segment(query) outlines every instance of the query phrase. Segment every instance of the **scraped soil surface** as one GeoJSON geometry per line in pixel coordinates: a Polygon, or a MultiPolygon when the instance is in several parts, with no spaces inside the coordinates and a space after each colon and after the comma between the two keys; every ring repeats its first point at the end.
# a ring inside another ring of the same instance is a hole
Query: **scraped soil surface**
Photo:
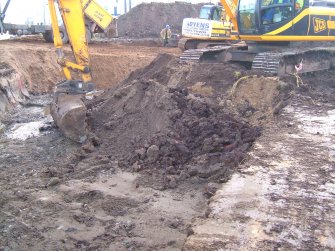
{"type": "MultiPolygon", "coordinates": [[[[31,93],[40,94],[50,92],[56,84],[64,79],[61,69],[57,63],[57,58],[53,44],[45,43],[42,37],[35,36],[31,37],[27,37],[16,40],[2,41],[0,43],[1,60],[13,68],[23,76],[27,87],[31,93]]],[[[160,53],[168,53],[174,55],[179,55],[179,50],[175,48],[136,46],[126,46],[110,43],[105,43],[101,44],[97,43],[89,46],[91,61],[93,78],[93,82],[96,83],[98,89],[106,89],[116,84],[127,77],[130,72],[147,65],[160,53]]],[[[65,44],[64,50],[67,57],[72,58],[70,46],[65,44]]]]}
{"type": "MultiPolygon", "coordinates": [[[[305,77],[306,86],[297,88],[292,78],[282,80],[265,77],[249,77],[234,86],[236,73],[243,76],[250,73],[241,66],[233,64],[179,64],[174,53],[160,55],[144,67],[133,72],[121,82],[113,86],[100,96],[86,101],[88,108],[89,140],[82,146],[65,139],[51,121],[46,106],[51,96],[32,96],[2,120],[5,126],[0,139],[0,250],[180,250],[186,248],[204,250],[202,243],[189,244],[191,239],[196,234],[193,222],[205,221],[214,212],[207,207],[208,199],[242,166],[247,164],[249,151],[263,132],[273,121],[277,123],[286,118],[276,117],[297,93],[302,93],[314,100],[327,93],[323,98],[330,103],[334,103],[332,82],[321,88],[316,85],[319,81],[334,78],[333,73],[305,77]],[[261,103],[258,98],[265,98],[261,103]]],[[[217,245],[213,248],[225,248],[217,245]]]]}

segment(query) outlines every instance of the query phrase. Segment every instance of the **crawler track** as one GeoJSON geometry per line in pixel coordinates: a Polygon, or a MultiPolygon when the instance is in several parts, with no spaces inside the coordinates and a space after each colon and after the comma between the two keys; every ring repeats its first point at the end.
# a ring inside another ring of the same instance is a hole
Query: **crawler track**
{"type": "MultiPolygon", "coordinates": [[[[328,70],[335,67],[335,49],[331,47],[317,47],[313,48],[289,48],[276,51],[267,51],[256,54],[252,62],[252,70],[281,76],[284,75],[293,74],[297,72],[304,73],[328,70]]],[[[232,59],[225,56],[223,52],[228,51],[234,54],[234,45],[228,46],[218,46],[210,48],[198,49],[193,49],[184,51],[179,60],[180,63],[191,62],[211,61],[215,62],[230,61],[237,61],[246,62],[236,56],[232,59]]]]}
{"type": "Polygon", "coordinates": [[[200,49],[195,49],[187,50],[183,52],[179,59],[179,62],[183,63],[188,62],[200,62],[204,57],[208,57],[214,55],[214,57],[224,51],[232,47],[230,46],[215,46],[215,47],[200,49]]]}
{"type": "Polygon", "coordinates": [[[324,48],[319,48],[297,49],[291,49],[286,51],[280,52],[265,52],[257,54],[253,61],[252,66],[253,70],[261,71],[267,73],[271,73],[277,75],[282,75],[291,74],[297,72],[296,66],[299,68],[301,62],[301,68],[297,70],[301,73],[320,71],[324,70],[328,70],[334,67],[335,63],[335,50],[332,48],[324,48]]]}

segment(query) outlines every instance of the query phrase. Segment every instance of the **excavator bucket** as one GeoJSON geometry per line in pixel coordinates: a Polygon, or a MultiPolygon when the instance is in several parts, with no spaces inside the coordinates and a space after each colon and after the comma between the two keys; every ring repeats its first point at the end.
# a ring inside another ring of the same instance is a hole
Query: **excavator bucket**
{"type": "Polygon", "coordinates": [[[55,89],[54,96],[53,100],[50,107],[50,111],[53,118],[56,124],[66,137],[75,141],[81,143],[85,142],[87,135],[87,131],[86,114],[87,110],[83,100],[86,94],[92,92],[94,89],[94,83],[84,83],[80,81],[70,80],[66,80],[57,85],[55,89]]]}
{"type": "Polygon", "coordinates": [[[91,17],[92,21],[104,28],[108,26],[113,18],[97,4],[93,1],[79,1],[59,0],[57,1],[61,14],[64,26],[69,36],[72,51],[76,62],[72,62],[66,58],[61,47],[63,46],[58,23],[56,8],[54,0],[48,0],[54,38],[54,42],[59,63],[63,70],[66,80],[56,85],[53,101],[50,108],[51,114],[56,124],[66,137],[78,142],[82,143],[87,139],[86,130],[86,108],[83,99],[87,93],[94,93],[94,84],[91,82],[92,78],[89,63],[89,54],[87,44],[87,29],[85,25],[84,14],[91,17]],[[71,75],[71,72],[79,72],[81,76],[81,80],[74,80],[71,75]],[[92,17],[100,17],[97,19],[92,17]]]}
{"type": "Polygon", "coordinates": [[[75,141],[81,143],[85,142],[86,138],[86,125],[87,127],[86,118],[86,114],[87,110],[85,105],[82,100],[84,97],[84,95],[72,95],[64,93],[56,93],[50,107],[51,114],[56,124],[66,137],[75,141]]]}

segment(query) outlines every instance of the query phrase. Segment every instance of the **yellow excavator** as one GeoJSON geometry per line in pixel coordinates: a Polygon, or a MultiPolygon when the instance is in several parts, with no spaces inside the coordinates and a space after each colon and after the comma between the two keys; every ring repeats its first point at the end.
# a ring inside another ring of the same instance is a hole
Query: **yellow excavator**
{"type": "Polygon", "coordinates": [[[252,69],[260,71],[279,75],[292,74],[299,72],[310,72],[329,69],[335,66],[335,53],[334,44],[329,46],[329,42],[331,43],[335,41],[335,2],[331,0],[220,0],[233,25],[238,30],[238,38],[246,43],[239,46],[227,46],[211,51],[206,51],[201,54],[198,59],[200,61],[207,60],[243,62],[251,65],[252,69]]]}
{"type": "MultiPolygon", "coordinates": [[[[237,28],[230,18],[225,8],[222,5],[206,4],[202,6],[202,7],[198,18],[186,18],[183,20],[182,31],[182,37],[178,43],[178,46],[183,52],[180,58],[180,62],[198,62],[201,58],[208,57],[208,55],[214,55],[223,50],[217,46],[228,46],[238,44],[240,43],[237,28]]],[[[237,4],[238,0],[233,0],[235,5],[237,4]]]]}
{"type": "Polygon", "coordinates": [[[57,18],[55,0],[48,0],[54,38],[54,44],[56,48],[57,57],[57,61],[62,68],[64,74],[66,79],[56,85],[54,93],[54,98],[51,105],[51,114],[54,120],[57,125],[65,135],[65,136],[78,142],[84,142],[86,139],[86,107],[83,102],[83,98],[90,93],[94,92],[95,88],[92,82],[91,72],[89,64],[88,40],[84,14],[101,27],[107,27],[112,21],[112,17],[93,0],[57,0],[58,7],[66,30],[75,60],[75,63],[66,58],[62,50],[63,44],[57,18]],[[79,72],[82,79],[74,79],[72,72],[79,72]]]}
{"type": "Polygon", "coordinates": [[[237,32],[232,25],[232,24],[228,15],[226,15],[225,9],[220,5],[206,4],[201,7],[200,12],[198,18],[187,18],[183,19],[182,32],[182,37],[178,43],[178,47],[182,50],[196,49],[200,49],[220,45],[224,45],[228,44],[232,41],[237,39],[237,32]]]}

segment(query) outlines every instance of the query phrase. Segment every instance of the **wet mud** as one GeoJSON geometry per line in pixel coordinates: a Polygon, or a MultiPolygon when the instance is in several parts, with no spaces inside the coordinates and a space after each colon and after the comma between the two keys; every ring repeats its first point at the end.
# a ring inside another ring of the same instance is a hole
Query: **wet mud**
{"type": "Polygon", "coordinates": [[[334,87],[332,81],[333,73],[328,72],[311,75],[303,76],[304,85],[296,89],[289,103],[276,119],[276,123],[270,123],[265,127],[261,136],[248,154],[246,162],[239,166],[239,171],[233,175],[231,180],[220,188],[211,200],[207,219],[198,219],[192,226],[193,235],[189,236],[183,250],[217,250],[221,249],[244,250],[331,250],[335,247],[333,226],[334,202],[334,184],[333,179],[335,174],[334,165],[333,133],[334,121],[333,122],[335,104],[333,100],[334,87]]]}
{"type": "Polygon", "coordinates": [[[234,87],[237,75],[249,75],[248,71],[240,65],[218,65],[202,64],[179,65],[173,56],[161,55],[148,67],[134,72],[124,81],[113,87],[97,98],[86,102],[89,108],[88,121],[90,128],[89,140],[82,146],[63,137],[58,129],[48,119],[47,105],[51,96],[33,96],[12,110],[2,121],[4,126],[0,139],[0,250],[187,250],[215,250],[230,247],[256,247],[260,250],[312,246],[316,248],[332,247],[332,221],[331,216],[333,212],[332,159],[322,160],[327,156],[331,133],[326,134],[332,126],[322,118],[306,119],[306,110],[312,109],[310,114],[332,116],[333,98],[332,73],[310,76],[304,79],[305,85],[297,88],[292,78],[282,80],[262,77],[250,78],[234,87]],[[311,130],[319,123],[323,123],[322,137],[317,144],[309,139],[311,132],[313,139],[320,136],[311,130]],[[311,197],[301,195],[301,190],[312,195],[316,208],[305,206],[311,197]],[[235,225],[246,226],[245,231],[236,231],[235,225]],[[276,165],[281,158],[291,165],[276,165]],[[263,194],[266,200],[264,207],[258,206],[258,200],[263,201],[263,194]],[[304,223],[299,222],[299,215],[307,215],[304,223]],[[298,240],[299,233],[303,233],[304,244],[298,240]],[[318,79],[322,79],[326,85],[318,87],[318,79]],[[326,192],[322,198],[313,191],[326,192]],[[235,203],[234,197],[247,200],[235,203]],[[286,148],[285,154],[274,151],[286,148]],[[292,106],[297,117],[292,118],[292,106]],[[277,217],[284,220],[279,222],[272,220],[277,217]],[[265,211],[264,215],[258,212],[259,208],[265,211]],[[303,127],[305,134],[299,134],[303,127]],[[308,148],[311,142],[314,148],[308,148]],[[269,214],[273,217],[262,217],[269,214]]]}

